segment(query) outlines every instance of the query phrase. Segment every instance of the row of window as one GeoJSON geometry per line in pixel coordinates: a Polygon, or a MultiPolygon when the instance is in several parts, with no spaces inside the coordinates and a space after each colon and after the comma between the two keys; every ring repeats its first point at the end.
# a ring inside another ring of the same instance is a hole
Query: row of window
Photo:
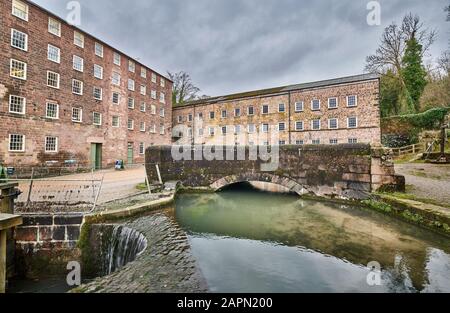
{"type": "MultiPolygon", "coordinates": [[[[20,96],[14,95],[9,95],[9,113],[20,114],[22,115],[26,113],[26,98],[20,96]]],[[[46,104],[46,112],[45,117],[51,119],[59,119],[59,104],[49,100],[46,104]]],[[[79,108],[72,108],[72,120],[75,122],[81,122],[81,114],[78,113],[79,108]],[[74,116],[80,116],[80,118],[74,119],[74,116]]],[[[146,112],[146,105],[143,101],[140,106],[140,112],[146,112]]],[[[151,109],[150,113],[153,115],[156,115],[156,105],[151,105],[151,109]]],[[[162,118],[165,116],[165,112],[164,108],[160,108],[160,112],[159,113],[162,118]]],[[[129,108],[131,108],[130,105],[131,101],[129,99],[129,108]]],[[[97,124],[93,123],[96,125],[101,125],[101,123],[97,124]]],[[[134,100],[133,103],[133,107],[134,109],[134,100]]]]}
{"type": "MultiPolygon", "coordinates": [[[[347,107],[357,107],[357,95],[346,96],[347,102],[347,107]]],[[[328,98],[328,109],[334,109],[338,108],[338,98],[328,98]]],[[[320,100],[316,99],[311,101],[311,110],[315,111],[320,110],[320,100]]],[[[295,113],[304,112],[304,102],[295,102],[295,113]]],[[[269,105],[262,105],[261,111],[263,115],[270,114],[269,105]]],[[[247,115],[251,116],[255,114],[255,110],[254,106],[249,106],[247,109],[247,115]]],[[[286,107],[284,103],[279,104],[278,113],[286,113],[286,107]]],[[[240,117],[242,113],[240,108],[234,108],[234,117],[240,117]]],[[[228,118],[228,110],[221,110],[221,118],[228,118]]],[[[208,114],[210,119],[215,119],[215,113],[216,112],[212,111],[208,114]]],[[[193,115],[188,113],[187,119],[190,123],[193,119],[193,115]]],[[[178,118],[178,122],[181,123],[183,122],[183,116],[179,114],[178,118]]],[[[203,119],[203,113],[198,113],[197,117],[200,119],[203,119]]]]}
{"type": "MultiPolygon", "coordinates": [[[[348,117],[347,120],[347,128],[352,129],[358,127],[357,117],[348,117]]],[[[321,130],[321,119],[311,120],[311,130],[321,130]]],[[[338,119],[328,119],[328,129],[338,129],[338,119]]],[[[251,134],[257,132],[257,126],[254,124],[249,124],[247,127],[247,132],[251,134]]],[[[296,131],[304,131],[304,121],[298,121],[295,123],[296,131]]],[[[270,129],[270,124],[263,123],[260,127],[260,131],[264,133],[268,133],[270,129]]],[[[278,124],[277,130],[281,132],[287,130],[285,121],[278,124]]],[[[242,125],[234,125],[234,134],[240,134],[242,130],[242,125]]],[[[226,135],[228,132],[230,126],[221,126],[220,129],[222,135],[226,135]]],[[[211,137],[215,135],[216,128],[212,126],[207,128],[211,137]]],[[[204,129],[199,127],[198,132],[198,136],[203,136],[204,129]]],[[[188,135],[192,137],[192,128],[188,128],[188,135]]]]}
{"type": "MultiPolygon", "coordinates": [[[[16,78],[24,80],[28,79],[27,78],[27,63],[13,59],[10,59],[10,76],[16,78]]],[[[60,74],[52,71],[47,71],[47,86],[52,88],[59,89],[60,87],[60,74]]],[[[84,82],[76,79],[72,79],[72,93],[78,95],[83,95],[84,82]]],[[[98,100],[102,100],[103,96],[102,88],[93,86],[93,93],[94,99],[98,100]]],[[[101,79],[103,76],[103,68],[96,65],[94,67],[94,76],[101,79]]],[[[152,99],[156,100],[157,96],[157,91],[152,89],[150,96],[152,99]]],[[[165,93],[160,92],[160,96],[159,100],[161,103],[165,103],[165,93]]],[[[146,96],[146,86],[141,86],[141,94],[146,96]]],[[[130,84],[134,90],[134,82],[132,79],[130,84]]],[[[74,57],[74,69],[76,64],[80,65],[81,63],[76,63],[74,57]]],[[[117,84],[114,79],[114,72],[113,74],[113,84],[117,84]]],[[[118,85],[120,85],[120,74],[118,80],[118,85]]]]}
{"type": "MultiPolygon", "coordinates": [[[[9,144],[8,148],[10,152],[25,152],[25,135],[19,134],[9,134],[9,144]]],[[[59,138],[54,136],[45,136],[44,147],[46,153],[57,153],[58,151],[59,138]]],[[[145,152],[145,143],[141,142],[139,144],[139,154],[143,155],[145,152]]]]}
{"type": "MultiPolygon", "coordinates": [[[[28,35],[15,29],[11,29],[11,45],[14,47],[24,51],[28,51],[28,35]]],[[[13,0],[12,5],[12,15],[17,17],[25,21],[28,21],[29,15],[29,8],[27,4],[19,0],[13,0]]],[[[61,37],[61,22],[55,18],[49,17],[48,22],[48,32],[58,37],[61,37]]],[[[60,62],[60,49],[50,44],[48,50],[49,59],[58,63],[60,62]]],[[[78,47],[84,49],[85,41],[84,35],[78,31],[74,31],[74,38],[73,43],[78,47]]],[[[103,58],[104,51],[103,44],[96,42],[94,46],[94,52],[96,56],[103,58]]],[[[113,63],[118,66],[121,66],[121,56],[118,52],[114,52],[113,57],[113,63]]],[[[134,61],[128,59],[128,70],[134,74],[136,71],[136,65],[134,61]]],[[[140,76],[143,78],[147,78],[147,69],[142,66],[140,76]]],[[[151,75],[151,80],[153,83],[157,83],[157,75],[153,72],[151,75]]],[[[165,79],[160,76],[160,86],[165,88],[165,79]]]]}

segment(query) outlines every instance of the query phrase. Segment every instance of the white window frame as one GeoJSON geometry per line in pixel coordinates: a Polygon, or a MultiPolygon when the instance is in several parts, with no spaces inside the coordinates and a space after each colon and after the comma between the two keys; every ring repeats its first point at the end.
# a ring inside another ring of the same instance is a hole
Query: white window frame
{"type": "Polygon", "coordinates": [[[165,103],[166,102],[165,99],[165,93],[161,92],[160,91],[160,95],[159,102],[161,103],[165,103]]]}
{"type": "Polygon", "coordinates": [[[270,129],[270,125],[267,123],[262,123],[261,126],[261,132],[264,133],[269,133],[270,129]],[[267,129],[265,129],[266,127],[264,126],[267,126],[267,129]]]}
{"type": "Polygon", "coordinates": [[[140,130],[141,132],[145,132],[146,130],[146,125],[145,121],[141,121],[140,124],[140,130]]]}
{"type": "Polygon", "coordinates": [[[261,114],[264,115],[268,115],[270,113],[270,109],[269,105],[265,104],[264,103],[261,107],[261,114]],[[267,113],[264,113],[264,108],[267,107],[267,113]]]}
{"type": "Polygon", "coordinates": [[[113,115],[112,117],[111,124],[113,128],[120,128],[120,116],[113,115]],[[114,122],[115,118],[117,120],[117,124],[115,126],[114,122]]]}
{"type": "Polygon", "coordinates": [[[250,116],[254,116],[255,112],[255,110],[254,106],[249,106],[247,109],[247,115],[250,116]],[[250,114],[250,110],[251,108],[252,112],[250,114]]]}
{"type": "Polygon", "coordinates": [[[304,140],[300,139],[302,140],[296,140],[296,145],[304,145],[304,140]]]}
{"type": "Polygon", "coordinates": [[[329,98],[328,99],[328,109],[337,109],[339,106],[339,102],[338,97],[331,97],[329,98]],[[331,107],[330,103],[331,103],[332,100],[336,100],[336,105],[335,107],[331,107]]]}
{"type": "Polygon", "coordinates": [[[58,151],[58,137],[54,136],[45,136],[45,141],[44,146],[45,144],[44,150],[45,148],[45,153],[57,153],[58,151]],[[55,140],[55,150],[49,150],[47,149],[48,139],[50,138],[54,138],[55,140]]]}
{"type": "Polygon", "coordinates": [[[144,85],[140,85],[140,94],[144,96],[146,96],[146,86],[144,85]]]}
{"type": "Polygon", "coordinates": [[[320,111],[321,109],[321,100],[319,99],[314,99],[312,100],[311,101],[311,111],[320,111]],[[318,108],[314,108],[314,105],[315,101],[318,101],[318,108]]]}
{"type": "Polygon", "coordinates": [[[21,134],[9,134],[8,147],[8,151],[11,152],[25,152],[26,136],[21,134]],[[22,140],[22,149],[18,150],[12,150],[11,148],[11,144],[12,136],[21,136],[22,140]]]}
{"type": "Polygon", "coordinates": [[[84,59],[81,57],[77,55],[73,55],[73,69],[79,72],[84,72],[84,59]],[[76,65],[77,65],[80,64],[81,68],[77,68],[76,65]],[[80,61],[78,64],[75,60],[80,61]]]}
{"type": "Polygon", "coordinates": [[[160,86],[164,88],[165,86],[165,80],[162,76],[160,79],[160,86]]]}
{"type": "Polygon", "coordinates": [[[295,103],[295,111],[296,113],[301,112],[305,111],[304,110],[304,101],[299,101],[295,103]],[[301,106],[301,109],[299,109],[299,106],[301,106]]]}
{"type": "Polygon", "coordinates": [[[278,125],[278,131],[281,132],[285,132],[287,130],[286,126],[286,122],[279,122],[278,125]],[[284,129],[281,129],[280,125],[281,126],[282,124],[284,129]]]}
{"type": "Polygon", "coordinates": [[[348,143],[351,144],[357,144],[358,143],[358,139],[356,138],[348,138],[348,143]]]}
{"type": "Polygon", "coordinates": [[[208,129],[209,136],[215,136],[215,127],[210,126],[208,129]]]}
{"type": "Polygon", "coordinates": [[[330,146],[331,145],[337,145],[339,142],[337,138],[333,138],[329,139],[330,146]]]}
{"type": "Polygon", "coordinates": [[[113,57],[113,63],[118,66],[121,66],[121,57],[120,53],[116,52],[114,52],[113,57]]]}
{"type": "Polygon", "coordinates": [[[21,61],[11,58],[10,61],[10,77],[11,77],[22,80],[27,80],[27,63],[22,61],[21,61]],[[22,65],[23,65],[23,73],[24,73],[23,77],[14,76],[13,73],[13,63],[16,62],[22,65]]]}
{"type": "Polygon", "coordinates": [[[152,104],[151,107],[151,113],[152,115],[156,115],[156,106],[152,104]]]}
{"type": "Polygon", "coordinates": [[[281,113],[286,113],[286,105],[284,103],[280,103],[278,106],[278,112],[281,113]]]}
{"type": "Polygon", "coordinates": [[[95,51],[95,55],[101,58],[103,58],[104,54],[104,48],[102,44],[97,42],[95,42],[94,51],[95,51]]]}
{"type": "Polygon", "coordinates": [[[127,122],[127,129],[130,130],[134,130],[134,120],[132,119],[128,119],[127,122]],[[131,128],[130,125],[130,121],[131,123],[131,128]]]}
{"type": "Polygon", "coordinates": [[[227,110],[222,110],[221,113],[221,117],[222,119],[226,119],[228,116],[228,114],[227,110]]]}
{"type": "Polygon", "coordinates": [[[165,109],[164,108],[160,108],[160,117],[165,117],[165,109]]]}
{"type": "Polygon", "coordinates": [[[346,97],[347,103],[347,107],[357,107],[358,105],[358,96],[356,95],[350,95],[346,97]],[[349,105],[349,98],[351,97],[355,97],[355,104],[353,105],[349,105]]]}
{"type": "Polygon", "coordinates": [[[84,82],[80,80],[74,79],[72,79],[72,93],[76,95],[81,95],[79,96],[83,95],[84,89],[84,82]],[[75,92],[74,87],[75,87],[75,83],[80,83],[79,86],[80,92],[75,92]]]}
{"type": "Polygon", "coordinates": [[[48,32],[58,37],[61,37],[61,28],[62,26],[60,21],[54,18],[50,17],[48,17],[48,32]],[[54,23],[53,25],[51,24],[54,23]]]}
{"type": "Polygon", "coordinates": [[[251,134],[255,133],[256,129],[256,125],[254,124],[248,124],[247,131],[250,135],[251,134]],[[252,126],[252,130],[251,128],[252,126]]]}
{"type": "Polygon", "coordinates": [[[128,71],[134,73],[135,73],[136,67],[136,65],[134,61],[130,60],[128,60],[128,71]]]}
{"type": "Polygon", "coordinates": [[[94,77],[101,80],[103,79],[103,67],[97,64],[94,64],[94,77]],[[100,75],[95,75],[98,74],[100,75]],[[98,72],[99,71],[101,72],[98,72]]]}
{"type": "Polygon", "coordinates": [[[151,74],[151,79],[152,83],[156,83],[157,81],[157,75],[154,73],[151,74]]]}
{"type": "Polygon", "coordinates": [[[82,32],[74,31],[74,37],[73,42],[75,46],[79,47],[84,49],[85,43],[85,39],[84,34],[80,33],[82,32]]]}
{"type": "Polygon", "coordinates": [[[135,91],[135,81],[132,79],[128,79],[128,85],[127,83],[128,89],[128,90],[133,91],[135,91]]]}
{"type": "Polygon", "coordinates": [[[142,67],[141,68],[141,78],[145,78],[146,80],[147,76],[147,72],[146,68],[142,67]]]}
{"type": "Polygon", "coordinates": [[[60,89],[60,74],[52,71],[47,71],[47,78],[46,83],[48,87],[56,89],[60,89]],[[50,85],[49,82],[49,75],[51,74],[55,74],[57,78],[56,82],[57,84],[56,86],[50,85]]]}
{"type": "Polygon", "coordinates": [[[51,119],[55,120],[59,119],[59,104],[55,102],[51,101],[46,101],[46,109],[45,118],[47,119],[51,119]],[[55,105],[56,107],[56,115],[55,117],[51,116],[49,116],[49,105],[55,105]]]}
{"type": "Polygon", "coordinates": [[[26,111],[26,98],[24,97],[19,96],[15,95],[9,95],[8,110],[9,113],[24,115],[25,115],[26,111]],[[21,108],[22,110],[20,112],[11,110],[12,102],[13,98],[19,99],[21,102],[21,108]]]}
{"type": "Polygon", "coordinates": [[[321,119],[314,119],[312,120],[311,121],[311,130],[313,130],[317,131],[321,130],[321,119]],[[315,128],[314,126],[314,122],[316,122],[319,121],[319,128],[315,128]]]}
{"type": "Polygon", "coordinates": [[[47,59],[52,62],[59,64],[60,64],[61,56],[61,52],[60,48],[50,44],[48,44],[47,53],[47,59]],[[57,59],[55,60],[50,57],[50,56],[54,54],[50,54],[50,50],[52,49],[56,49],[54,50],[57,51],[57,55],[56,53],[57,59]]]}
{"type": "Polygon", "coordinates": [[[72,107],[72,110],[71,121],[75,123],[82,123],[83,117],[82,119],[83,115],[83,109],[78,107],[72,107]],[[74,112],[75,110],[79,110],[79,120],[75,120],[74,117],[74,112]]]}
{"type": "Polygon", "coordinates": [[[135,107],[135,99],[131,97],[128,97],[127,102],[127,108],[130,109],[134,109],[135,107]]]}
{"type": "Polygon", "coordinates": [[[13,28],[11,28],[11,46],[15,48],[26,52],[27,50],[28,52],[28,34],[25,33],[20,31],[13,28]],[[20,35],[24,36],[24,45],[23,49],[21,46],[14,45],[14,34],[15,32],[20,34],[20,35]]]}
{"type": "Polygon", "coordinates": [[[29,14],[29,6],[25,2],[17,0],[13,0],[12,3],[12,5],[11,14],[16,17],[20,19],[28,22],[29,14]],[[17,5],[20,5],[24,7],[25,8],[25,12],[24,12],[17,7],[17,5]],[[22,14],[17,13],[15,9],[20,12],[23,12],[24,16],[20,15],[22,14]]]}
{"type": "Polygon", "coordinates": [[[304,131],[304,122],[302,121],[296,121],[295,123],[295,127],[296,131],[304,131]],[[297,127],[299,122],[300,123],[301,123],[302,128],[301,126],[301,128],[297,127]]]}
{"type": "Polygon", "coordinates": [[[145,113],[147,108],[147,106],[145,102],[143,101],[141,101],[140,108],[140,112],[141,112],[145,113]]]}
{"type": "Polygon", "coordinates": [[[121,77],[120,73],[113,71],[112,74],[112,85],[119,86],[120,86],[121,82],[121,77]]]}
{"type": "Polygon", "coordinates": [[[102,124],[102,114],[99,112],[93,112],[93,125],[97,126],[101,126],[102,124]],[[95,117],[97,113],[99,117],[99,121],[97,124],[95,121],[95,117]]]}
{"type": "Polygon", "coordinates": [[[121,104],[120,103],[120,93],[118,92],[113,92],[111,98],[111,100],[112,104],[117,105],[121,104]],[[118,103],[114,102],[114,96],[117,95],[117,102],[118,103]]]}
{"type": "Polygon", "coordinates": [[[144,155],[145,153],[145,144],[144,142],[140,142],[139,145],[139,153],[140,155],[144,155]]]}
{"type": "Polygon", "coordinates": [[[332,118],[328,119],[328,129],[339,129],[339,120],[336,118],[332,118]],[[331,127],[331,123],[332,121],[336,121],[336,127],[331,127]]]}
{"type": "Polygon", "coordinates": [[[151,90],[151,98],[156,100],[157,98],[157,91],[155,90],[151,90]]]}
{"type": "Polygon", "coordinates": [[[93,96],[95,100],[102,101],[103,99],[103,89],[100,87],[98,87],[94,86],[93,89],[93,96]],[[96,96],[96,89],[100,91],[100,96],[98,99],[96,96]]]}
{"type": "Polygon", "coordinates": [[[354,129],[358,128],[358,118],[354,116],[350,117],[348,117],[347,120],[347,128],[350,129],[354,129]],[[355,126],[353,127],[350,126],[350,119],[355,119],[355,126]]]}

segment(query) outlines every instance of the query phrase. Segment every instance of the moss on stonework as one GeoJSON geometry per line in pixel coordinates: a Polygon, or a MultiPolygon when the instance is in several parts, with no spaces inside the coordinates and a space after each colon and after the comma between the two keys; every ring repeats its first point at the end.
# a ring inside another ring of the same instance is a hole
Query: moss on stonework
{"type": "Polygon", "coordinates": [[[393,208],[390,205],[383,202],[378,201],[371,199],[367,200],[363,200],[362,203],[366,206],[372,209],[382,212],[387,213],[391,213],[393,212],[393,208]]]}

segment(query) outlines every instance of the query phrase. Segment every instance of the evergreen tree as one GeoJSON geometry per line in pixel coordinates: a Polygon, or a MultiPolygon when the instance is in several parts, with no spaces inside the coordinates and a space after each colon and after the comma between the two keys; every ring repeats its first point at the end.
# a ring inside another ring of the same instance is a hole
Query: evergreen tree
{"type": "Polygon", "coordinates": [[[400,114],[401,108],[400,99],[401,89],[402,89],[400,80],[396,74],[392,70],[388,70],[386,73],[381,76],[380,89],[380,105],[381,113],[382,117],[387,117],[392,115],[396,115],[400,114]]]}
{"type": "Polygon", "coordinates": [[[419,111],[420,98],[427,84],[427,80],[426,79],[427,73],[422,64],[422,47],[413,36],[411,40],[407,40],[405,54],[402,60],[402,70],[401,74],[406,87],[406,91],[405,95],[408,106],[407,110],[413,113],[419,111]]]}

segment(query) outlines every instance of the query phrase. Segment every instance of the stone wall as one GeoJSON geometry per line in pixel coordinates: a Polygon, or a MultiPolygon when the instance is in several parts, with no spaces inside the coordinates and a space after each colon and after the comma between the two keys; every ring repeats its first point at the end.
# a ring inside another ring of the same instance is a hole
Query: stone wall
{"type": "MultiPolygon", "coordinates": [[[[383,188],[398,189],[404,188],[404,181],[395,175],[394,167],[389,157],[380,149],[371,148],[370,145],[357,144],[355,145],[320,145],[280,146],[278,168],[269,172],[261,171],[261,165],[266,163],[260,159],[253,161],[249,159],[249,152],[252,147],[244,147],[246,157],[244,161],[230,160],[216,160],[209,161],[205,159],[194,161],[193,152],[191,160],[185,160],[177,161],[172,158],[172,148],[167,146],[163,147],[151,147],[146,150],[147,175],[150,182],[158,182],[158,177],[155,164],[159,166],[163,182],[172,181],[181,181],[185,187],[208,187],[214,190],[220,189],[231,184],[246,181],[258,181],[274,183],[288,188],[293,192],[300,194],[313,194],[319,196],[353,198],[365,198],[369,192],[383,188]]],[[[235,156],[239,147],[225,147],[224,152],[224,157],[227,152],[235,156]]],[[[212,148],[204,146],[208,150],[212,148]]]]}

